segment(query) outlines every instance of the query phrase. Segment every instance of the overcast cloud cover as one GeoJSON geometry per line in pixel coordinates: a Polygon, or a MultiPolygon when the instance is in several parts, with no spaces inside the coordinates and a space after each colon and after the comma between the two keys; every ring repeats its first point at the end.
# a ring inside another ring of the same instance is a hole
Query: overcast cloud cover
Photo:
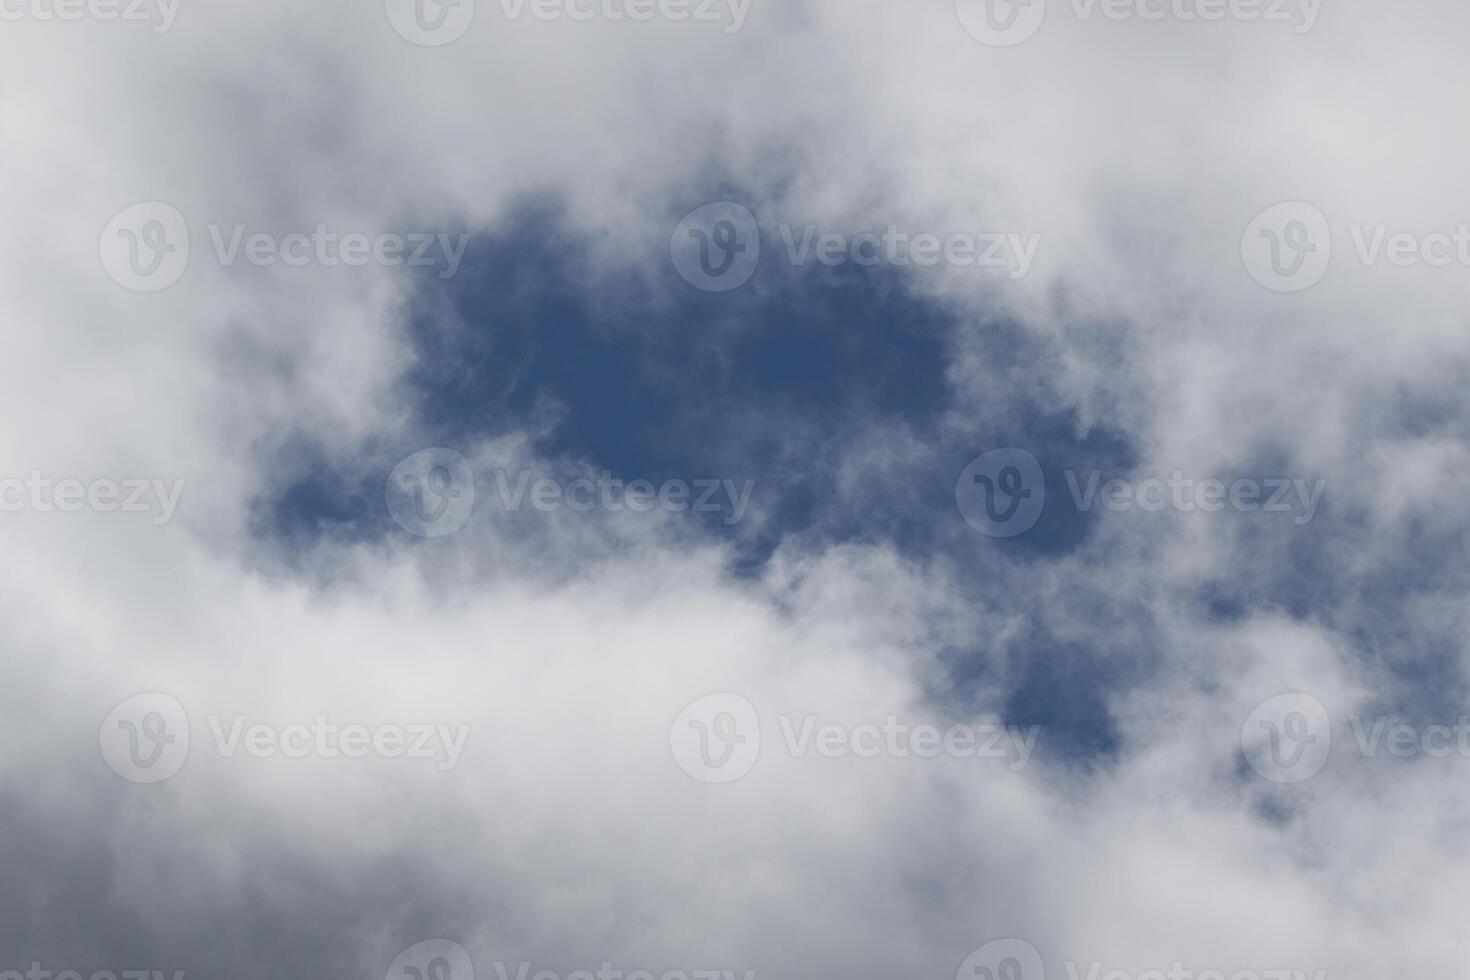
{"type": "Polygon", "coordinates": [[[1463,56],[1470,6],[1450,0],[1391,5],[1360,0],[722,0],[640,6],[638,0],[311,0],[0,0],[0,543],[0,719],[0,980],[159,977],[601,980],[868,978],[1016,980],[1336,980],[1465,977],[1470,741],[1467,658],[1470,220],[1463,56]]]}

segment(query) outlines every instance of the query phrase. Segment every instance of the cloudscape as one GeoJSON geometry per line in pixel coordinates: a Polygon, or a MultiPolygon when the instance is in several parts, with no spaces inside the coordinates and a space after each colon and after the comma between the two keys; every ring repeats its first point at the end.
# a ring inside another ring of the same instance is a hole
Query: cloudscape
{"type": "Polygon", "coordinates": [[[1461,902],[1469,894],[1470,364],[1470,142],[1463,136],[1470,7],[1452,0],[320,0],[0,0],[0,543],[0,706],[0,980],[1458,980],[1470,966],[1461,902]]]}

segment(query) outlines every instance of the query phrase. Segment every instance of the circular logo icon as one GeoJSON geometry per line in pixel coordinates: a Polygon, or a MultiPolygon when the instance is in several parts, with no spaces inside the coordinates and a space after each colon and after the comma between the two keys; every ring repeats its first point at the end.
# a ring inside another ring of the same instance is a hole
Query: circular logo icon
{"type": "Polygon", "coordinates": [[[965,958],[956,973],[956,980],[1044,980],[1045,972],[1041,956],[1034,946],[1024,940],[1013,938],[993,940],[977,948],[965,958]]]}
{"type": "Polygon", "coordinates": [[[1274,205],[1258,214],[1245,229],[1241,242],[1241,254],[1246,269],[1258,283],[1273,291],[1286,293],[1304,290],[1320,281],[1328,270],[1332,251],[1330,227],[1323,212],[1312,204],[1296,201],[1274,205]]]}
{"type": "Polygon", "coordinates": [[[104,270],[119,285],[136,292],[152,292],[166,289],[181,278],[188,264],[190,244],[187,222],[179,210],[167,202],[152,201],[134,204],[115,215],[104,228],[99,240],[99,253],[104,270]]]}
{"type": "Polygon", "coordinates": [[[465,524],[473,510],[475,495],[474,474],[467,460],[452,449],[432,448],[417,452],[400,462],[392,471],[385,486],[385,498],[390,514],[398,525],[410,533],[427,538],[441,537],[453,533],[465,524]]]}
{"type": "Polygon", "coordinates": [[[1032,528],[1040,518],[1045,503],[1045,482],[1040,463],[1029,451],[1017,448],[1002,448],[987,452],[969,463],[960,474],[954,491],[960,514],[972,528],[990,537],[1007,538],[1021,534],[1032,528]]]}
{"type": "Polygon", "coordinates": [[[703,291],[720,292],[736,289],[750,279],[758,265],[761,249],[759,232],[754,215],[743,206],[730,202],[715,202],[691,211],[677,226],[670,240],[671,257],[676,270],[688,283],[703,291]]]}
{"type": "Polygon", "coordinates": [[[1046,13],[1046,0],[956,0],[956,10],[960,23],[970,35],[988,45],[1004,47],[1022,43],[1037,33],[1043,23],[1046,13]]]}
{"type": "Polygon", "coordinates": [[[385,0],[386,13],[390,23],[400,36],[416,45],[430,47],[445,45],[457,40],[467,32],[475,16],[475,0],[385,0]]]}
{"type": "Polygon", "coordinates": [[[1240,741],[1242,752],[1253,769],[1270,782],[1285,784],[1301,782],[1317,774],[1327,762],[1331,747],[1331,727],[1327,710],[1317,698],[1302,693],[1287,693],[1270,698],[1252,711],[1241,728],[1240,741]]]}
{"type": "Polygon", "coordinates": [[[189,723],[184,707],[173,697],[160,693],[147,693],[132,697],[118,704],[105,718],[99,731],[99,744],[104,760],[113,771],[130,782],[146,784],[160,782],[174,776],[184,764],[189,750],[189,723]]]}
{"type": "Polygon", "coordinates": [[[683,709],[670,728],[670,745],[675,762],[689,775],[703,782],[715,784],[732,782],[746,774],[756,763],[760,748],[760,725],[754,706],[745,698],[735,693],[717,693],[698,698],[683,709]]]}
{"type": "Polygon", "coordinates": [[[474,968],[467,950],[460,943],[447,939],[431,939],[416,943],[403,951],[395,958],[385,974],[385,980],[474,980],[474,968]]]}

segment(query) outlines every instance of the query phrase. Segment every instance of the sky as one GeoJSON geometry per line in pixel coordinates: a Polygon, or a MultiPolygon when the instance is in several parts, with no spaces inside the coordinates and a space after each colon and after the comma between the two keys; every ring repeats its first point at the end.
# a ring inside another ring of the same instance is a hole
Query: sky
{"type": "Polygon", "coordinates": [[[1467,685],[1470,211],[1462,49],[1470,10],[1450,0],[1395,6],[1344,0],[272,0],[0,0],[0,544],[0,869],[0,980],[300,980],[879,980],[1451,980],[1470,960],[1458,913],[1470,888],[1470,689],[1467,685]]]}

